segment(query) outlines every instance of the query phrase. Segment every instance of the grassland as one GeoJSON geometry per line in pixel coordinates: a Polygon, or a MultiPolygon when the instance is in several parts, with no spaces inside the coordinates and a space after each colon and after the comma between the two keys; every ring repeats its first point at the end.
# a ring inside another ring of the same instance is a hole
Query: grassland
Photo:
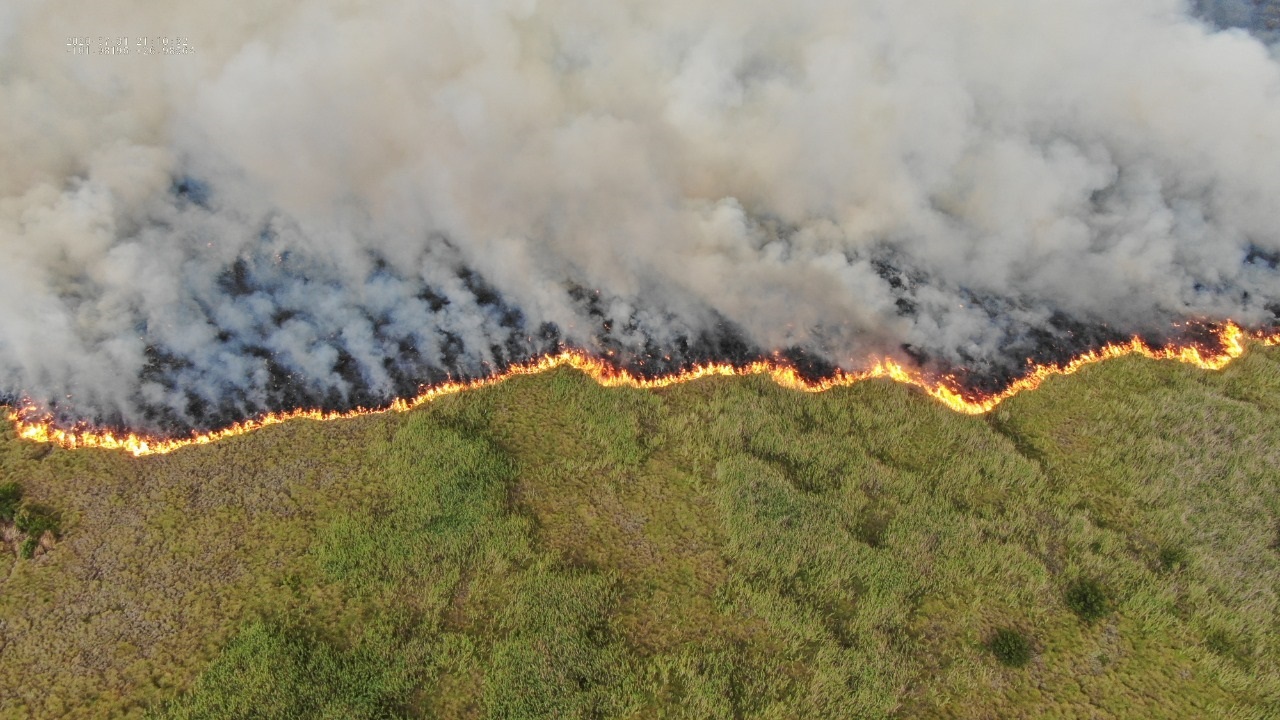
{"type": "Polygon", "coordinates": [[[1109,718],[1280,718],[1280,349],[1255,349],[1220,373],[1142,359],[1113,360],[1015,397],[986,417],[958,416],[905,387],[877,381],[815,395],[782,390],[762,378],[710,379],[657,391],[603,389],[573,370],[556,371],[441,400],[415,412],[328,423],[297,421],[208,446],[145,459],[101,451],[64,451],[0,436],[0,483],[19,482],[27,500],[58,512],[61,539],[30,560],[0,549],[0,717],[373,717],[548,718],[1109,718]]]}

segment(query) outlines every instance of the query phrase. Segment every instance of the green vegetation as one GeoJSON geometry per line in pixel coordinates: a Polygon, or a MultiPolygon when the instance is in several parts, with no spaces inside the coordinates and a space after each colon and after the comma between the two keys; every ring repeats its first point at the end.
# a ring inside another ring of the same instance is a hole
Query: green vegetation
{"type": "Polygon", "coordinates": [[[18,533],[18,555],[24,559],[32,559],[47,537],[57,538],[60,533],[60,522],[57,512],[46,506],[22,502],[23,494],[21,486],[15,482],[0,483],[0,532],[6,532],[9,526],[18,533]]]}
{"type": "Polygon", "coordinates": [[[183,696],[167,710],[172,718],[253,718],[289,720],[300,718],[342,718],[346,720],[378,719],[394,717],[401,698],[408,692],[406,659],[395,654],[396,644],[376,630],[350,648],[339,648],[312,629],[259,622],[253,622],[243,629],[198,680],[191,694],[183,696]]]}
{"type": "Polygon", "coordinates": [[[988,645],[993,654],[1003,665],[1016,668],[1025,666],[1030,660],[1032,654],[1030,644],[1023,634],[1013,628],[1000,628],[993,635],[988,645]]]}
{"type": "Polygon", "coordinates": [[[36,504],[25,504],[15,514],[13,522],[18,531],[30,535],[38,536],[47,531],[57,533],[59,529],[59,523],[55,511],[45,506],[36,504]]]}
{"type": "Polygon", "coordinates": [[[1163,572],[1171,572],[1185,566],[1189,561],[1189,556],[1185,548],[1175,545],[1166,545],[1160,549],[1158,561],[1159,563],[1159,569],[1163,572]]]}
{"type": "Polygon", "coordinates": [[[20,506],[22,495],[22,491],[20,485],[15,482],[0,483],[0,522],[12,522],[20,506]]]}
{"type": "Polygon", "coordinates": [[[22,481],[12,514],[27,524],[59,520],[59,547],[27,561],[0,552],[0,717],[851,718],[1268,718],[1280,715],[1280,541],[1280,349],[1255,350],[1220,373],[1133,358],[1105,363],[1016,397],[985,418],[956,415],[902,385],[876,381],[816,395],[786,391],[761,378],[710,379],[654,392],[601,388],[572,370],[527,377],[436,402],[413,413],[327,423],[301,421],[153,459],[96,451],[38,451],[0,429],[0,482],[22,481]]]}
{"type": "Polygon", "coordinates": [[[1066,592],[1065,597],[1066,604],[1078,617],[1087,622],[1095,621],[1106,615],[1110,610],[1110,604],[1106,595],[1099,582],[1092,578],[1081,578],[1072,583],[1066,592]]]}

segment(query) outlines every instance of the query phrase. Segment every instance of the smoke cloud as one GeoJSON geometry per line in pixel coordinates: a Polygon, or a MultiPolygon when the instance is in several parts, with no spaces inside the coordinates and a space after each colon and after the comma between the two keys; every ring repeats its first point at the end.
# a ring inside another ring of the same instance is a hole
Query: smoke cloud
{"type": "Polygon", "coordinates": [[[698,359],[779,351],[850,369],[882,353],[982,371],[1015,368],[1038,348],[1111,334],[1160,333],[1187,319],[1274,323],[1280,303],[1280,64],[1269,47],[1277,3],[1150,0],[723,1],[719,0],[451,0],[365,4],[339,0],[198,0],[194,2],[11,0],[0,6],[0,389],[91,418],[147,427],[213,425],[273,406],[374,403],[446,375],[473,375],[566,344],[657,369],[698,359]],[[96,55],[98,37],[185,36],[193,54],[96,55]],[[88,35],[95,55],[68,53],[67,40],[88,35]]]}

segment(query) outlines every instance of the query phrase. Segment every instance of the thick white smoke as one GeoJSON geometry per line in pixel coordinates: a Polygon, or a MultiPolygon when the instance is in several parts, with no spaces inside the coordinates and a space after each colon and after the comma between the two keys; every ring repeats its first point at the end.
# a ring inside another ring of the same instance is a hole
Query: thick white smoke
{"type": "MultiPolygon", "coordinates": [[[[1186,317],[1271,322],[1280,298],[1280,205],[1280,65],[1257,35],[1205,25],[1181,0],[937,0],[933,2],[702,0],[457,0],[363,3],[340,0],[204,0],[199,2],[8,0],[0,12],[0,391],[131,422],[203,421],[297,399],[338,404],[385,396],[441,370],[473,373],[560,341],[638,358],[694,353],[699,342],[766,351],[792,347],[849,367],[876,353],[909,351],[970,366],[1007,362],[1070,327],[1106,327],[1113,333],[1158,331],[1186,317]],[[194,55],[69,54],[69,37],[187,37],[194,55]]],[[[1233,11],[1229,3],[1198,3],[1206,17],[1233,11]]],[[[1249,3],[1259,30],[1272,7],[1249,3]]]]}

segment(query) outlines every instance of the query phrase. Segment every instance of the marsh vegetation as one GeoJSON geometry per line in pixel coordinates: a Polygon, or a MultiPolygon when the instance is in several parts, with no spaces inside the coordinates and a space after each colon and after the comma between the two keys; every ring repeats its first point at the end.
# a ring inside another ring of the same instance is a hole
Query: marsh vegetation
{"type": "Polygon", "coordinates": [[[1109,362],[1048,383],[980,418],[955,415],[908,388],[877,381],[816,395],[785,391],[760,378],[710,379],[655,392],[602,389],[575,371],[557,371],[442,400],[412,413],[332,423],[297,422],[147,460],[97,451],[40,453],[6,433],[0,440],[0,482],[22,482],[22,503],[58,508],[63,533],[56,552],[0,561],[0,716],[586,718],[887,717],[1275,717],[1280,711],[1280,608],[1274,579],[1280,576],[1280,350],[1255,350],[1219,374],[1135,358],[1109,362]]]}

